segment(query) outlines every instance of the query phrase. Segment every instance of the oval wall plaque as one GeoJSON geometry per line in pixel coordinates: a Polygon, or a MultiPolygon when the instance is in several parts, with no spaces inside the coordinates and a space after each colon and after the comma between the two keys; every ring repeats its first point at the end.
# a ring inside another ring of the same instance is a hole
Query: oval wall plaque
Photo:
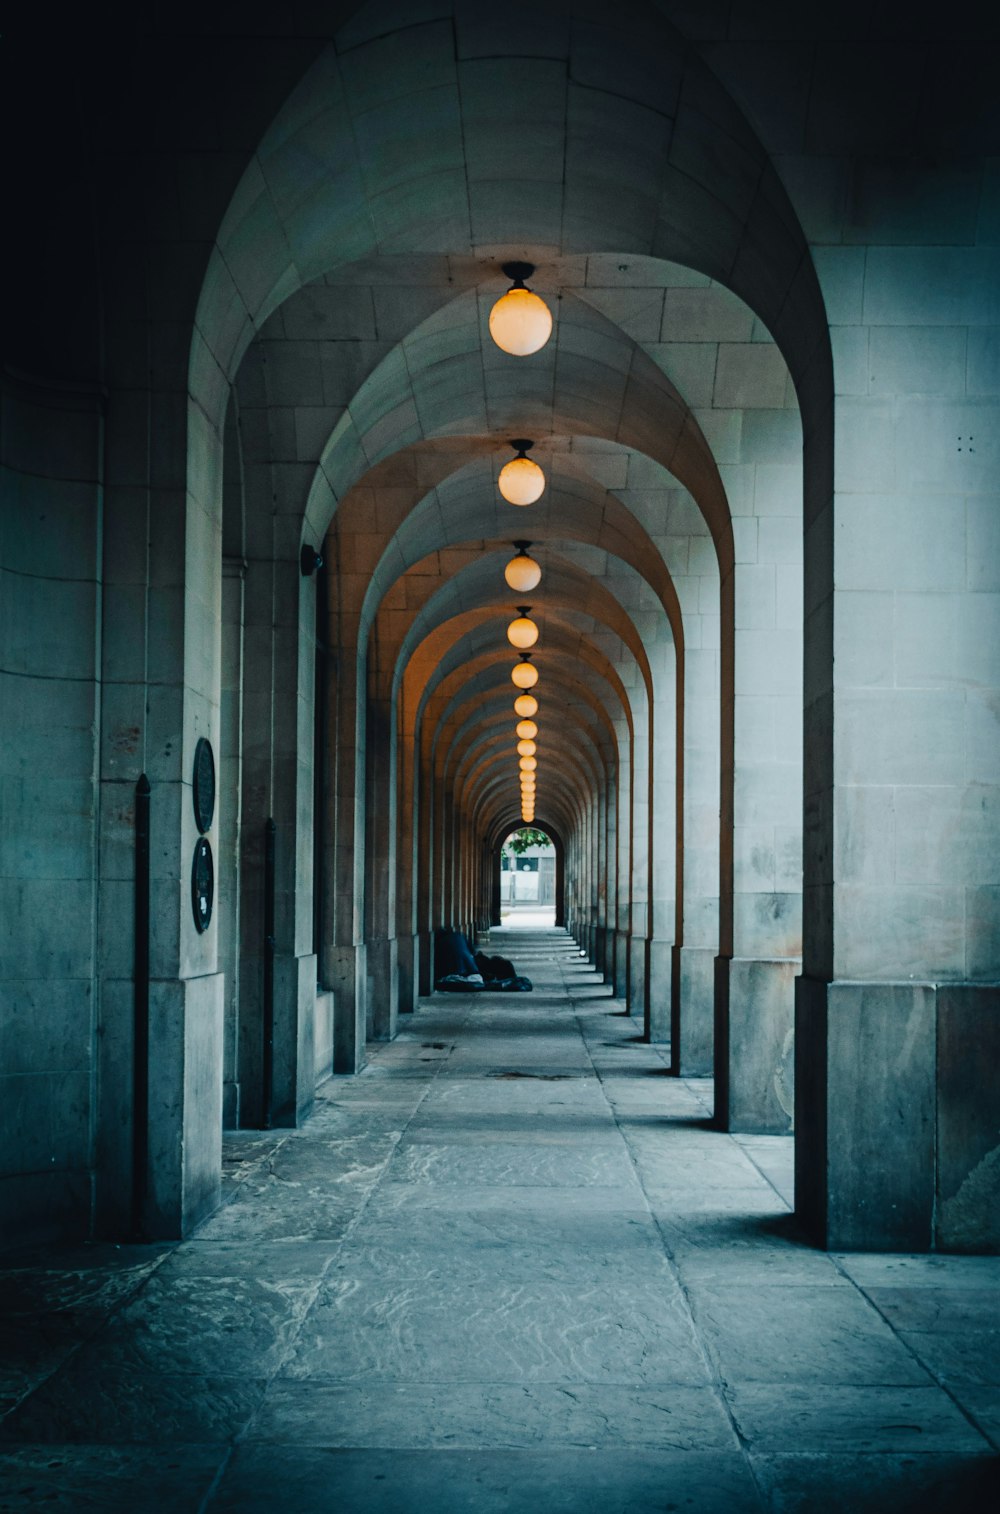
{"type": "Polygon", "coordinates": [[[214,866],[211,846],[207,838],[203,836],[196,841],[192,866],[191,880],[192,906],[195,925],[199,933],[203,933],[208,927],[211,920],[214,900],[214,866]]]}
{"type": "Polygon", "coordinates": [[[216,776],[213,749],[207,738],[201,737],[197,743],[194,757],[193,778],[193,800],[195,816],[199,831],[203,833],[209,830],[213,821],[216,792],[216,776]]]}

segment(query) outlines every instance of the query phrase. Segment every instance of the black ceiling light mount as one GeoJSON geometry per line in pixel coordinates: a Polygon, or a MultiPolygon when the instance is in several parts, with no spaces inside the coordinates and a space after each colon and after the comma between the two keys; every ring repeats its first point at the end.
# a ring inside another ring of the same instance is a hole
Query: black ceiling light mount
{"type": "Polygon", "coordinates": [[[307,544],[303,544],[300,553],[300,572],[303,577],[308,577],[322,569],[324,565],[323,555],[307,544]]]}
{"type": "Polygon", "coordinates": [[[511,280],[514,289],[520,289],[526,287],[526,282],[534,272],[536,265],[525,261],[513,260],[501,264],[503,273],[511,280]]]}

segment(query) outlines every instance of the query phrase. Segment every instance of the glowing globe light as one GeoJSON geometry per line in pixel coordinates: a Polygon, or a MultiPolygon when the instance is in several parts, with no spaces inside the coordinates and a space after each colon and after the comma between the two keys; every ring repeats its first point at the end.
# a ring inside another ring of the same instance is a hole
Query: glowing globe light
{"type": "Polygon", "coordinates": [[[537,624],[529,618],[527,613],[528,607],[518,607],[520,612],[519,617],[512,621],[507,628],[507,637],[510,644],[519,650],[526,650],[535,645],[538,640],[539,632],[537,624]]]}
{"type": "Polygon", "coordinates": [[[489,328],[492,339],[501,350],[511,355],[526,356],[539,351],[550,338],[553,325],[552,314],[544,300],[525,286],[525,281],[534,271],[534,266],[528,263],[512,262],[503,265],[503,270],[514,286],[494,303],[489,318],[489,328]]]}
{"type": "Polygon", "coordinates": [[[507,563],[504,570],[505,581],[512,590],[519,593],[531,592],[539,584],[542,575],[540,565],[527,554],[530,543],[526,542],[513,542],[518,554],[507,563]]]}
{"type": "Polygon", "coordinates": [[[537,750],[536,743],[532,740],[526,739],[518,740],[517,747],[518,756],[527,757],[531,757],[535,756],[537,750]]]}
{"type": "Polygon", "coordinates": [[[537,715],[539,707],[537,699],[531,694],[524,693],[515,698],[514,707],[515,713],[520,717],[525,718],[537,715]]]}
{"type": "Polygon", "coordinates": [[[527,506],[536,502],[541,496],[545,487],[545,475],[541,467],[525,455],[533,444],[529,441],[515,439],[512,444],[518,451],[518,455],[505,464],[498,477],[498,488],[503,498],[512,505],[527,506]]]}
{"type": "Polygon", "coordinates": [[[529,756],[523,756],[519,758],[519,765],[522,771],[527,772],[534,772],[537,767],[537,758],[529,756]]]}
{"type": "Polygon", "coordinates": [[[520,689],[525,690],[533,687],[537,684],[539,675],[537,669],[525,658],[515,666],[511,673],[512,682],[520,689]]]}
{"type": "Polygon", "coordinates": [[[533,740],[538,735],[538,726],[533,720],[524,719],[519,721],[516,727],[516,734],[519,739],[524,739],[533,740]]]}

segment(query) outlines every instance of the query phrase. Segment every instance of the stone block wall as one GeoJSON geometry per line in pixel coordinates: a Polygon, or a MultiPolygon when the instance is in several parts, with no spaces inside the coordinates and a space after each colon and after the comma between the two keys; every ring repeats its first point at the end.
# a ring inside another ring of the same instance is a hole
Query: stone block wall
{"type": "Polygon", "coordinates": [[[88,1222],[93,1171],[93,1110],[97,915],[97,757],[101,615],[101,396],[83,389],[51,388],[5,378],[2,402],[0,501],[0,1060],[0,1232],[24,1241],[64,1226],[82,1235],[88,1222]]]}

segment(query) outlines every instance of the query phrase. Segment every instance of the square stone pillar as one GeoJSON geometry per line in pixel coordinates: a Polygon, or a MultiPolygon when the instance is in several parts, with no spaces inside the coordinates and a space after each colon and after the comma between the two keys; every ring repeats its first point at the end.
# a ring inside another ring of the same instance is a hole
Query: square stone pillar
{"type": "Polygon", "coordinates": [[[716,1063],[715,1112],[720,1128],[758,1134],[784,1134],[794,1123],[794,984],[798,963],[787,959],[770,960],[720,957],[716,959],[716,996],[715,1051],[716,1063]]]}
{"type": "Polygon", "coordinates": [[[997,1132],[1000,1117],[995,1070],[1000,1060],[1000,985],[826,982],[802,976],[796,983],[796,1057],[800,1115],[796,1140],[796,1213],[813,1242],[830,1249],[904,1251],[945,1250],[994,1253],[1000,1249],[1000,1165],[997,1132]]]}
{"type": "Polygon", "coordinates": [[[367,977],[365,944],[328,947],[327,958],[329,982],[334,994],[334,1072],[339,1074],[359,1072],[365,1064],[367,977]]]}

